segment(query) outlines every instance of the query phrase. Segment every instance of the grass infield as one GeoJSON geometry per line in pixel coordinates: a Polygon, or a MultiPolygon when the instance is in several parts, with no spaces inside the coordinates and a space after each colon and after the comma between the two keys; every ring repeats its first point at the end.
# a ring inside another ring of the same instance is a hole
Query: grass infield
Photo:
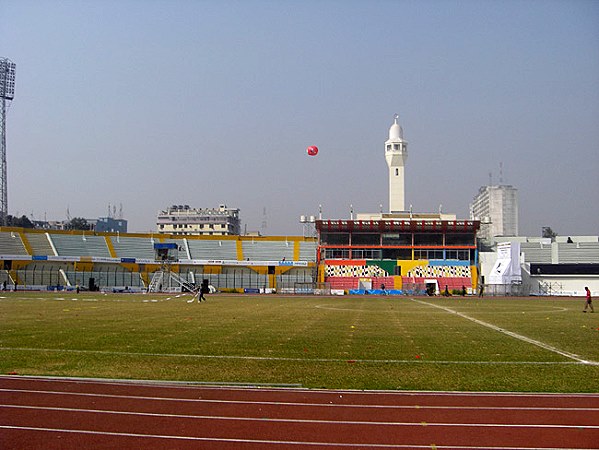
{"type": "Polygon", "coordinates": [[[311,388],[408,390],[574,392],[599,392],[599,313],[583,315],[584,298],[484,298],[331,297],[210,295],[206,303],[187,303],[191,295],[5,292],[0,294],[0,373],[7,374],[136,379],[258,385],[298,385],[311,388]]]}

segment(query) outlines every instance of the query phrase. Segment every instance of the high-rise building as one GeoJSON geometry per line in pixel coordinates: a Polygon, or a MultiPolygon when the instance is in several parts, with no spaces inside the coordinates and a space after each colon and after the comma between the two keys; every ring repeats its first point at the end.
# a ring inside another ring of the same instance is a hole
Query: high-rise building
{"type": "Polygon", "coordinates": [[[518,194],[517,189],[510,185],[489,185],[480,187],[478,194],[474,198],[470,206],[470,215],[472,220],[481,220],[481,226],[478,235],[479,238],[488,241],[497,236],[518,236],[518,194]]]}
{"type": "Polygon", "coordinates": [[[178,235],[240,235],[240,226],[239,209],[233,208],[229,208],[223,204],[219,208],[209,209],[204,209],[190,208],[189,205],[174,205],[160,212],[157,219],[157,229],[158,233],[178,235]]]}

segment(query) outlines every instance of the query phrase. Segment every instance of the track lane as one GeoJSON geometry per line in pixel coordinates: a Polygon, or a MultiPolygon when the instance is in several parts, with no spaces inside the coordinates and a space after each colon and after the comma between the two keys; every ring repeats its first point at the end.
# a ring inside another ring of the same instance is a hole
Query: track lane
{"type": "Polygon", "coordinates": [[[506,394],[328,391],[289,389],[259,389],[114,382],[99,382],[16,377],[0,377],[0,448],[37,448],[43,442],[43,448],[68,448],[63,444],[84,441],[86,448],[105,448],[122,439],[120,446],[143,446],[151,448],[180,448],[187,445],[206,448],[262,448],[266,446],[280,448],[450,448],[595,448],[599,438],[599,395],[506,394]]]}

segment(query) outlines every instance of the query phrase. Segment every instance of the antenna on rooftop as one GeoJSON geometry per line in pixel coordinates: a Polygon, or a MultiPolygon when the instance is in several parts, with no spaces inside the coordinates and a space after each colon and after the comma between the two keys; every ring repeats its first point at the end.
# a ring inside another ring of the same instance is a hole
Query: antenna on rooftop
{"type": "Polygon", "coordinates": [[[265,235],[266,233],[265,234],[267,227],[267,218],[266,207],[263,207],[263,219],[261,225],[262,234],[265,235]]]}
{"type": "Polygon", "coordinates": [[[501,161],[499,164],[500,169],[499,176],[499,184],[502,185],[503,185],[503,164],[501,161]]]}

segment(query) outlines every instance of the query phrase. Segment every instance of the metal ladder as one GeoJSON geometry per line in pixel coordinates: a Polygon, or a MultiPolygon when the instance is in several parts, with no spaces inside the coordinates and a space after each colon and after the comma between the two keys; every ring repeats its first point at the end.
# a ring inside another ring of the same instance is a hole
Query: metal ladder
{"type": "Polygon", "coordinates": [[[153,275],[152,279],[148,287],[148,292],[159,292],[159,286],[163,284],[162,283],[164,278],[164,272],[162,271],[158,271],[153,274],[153,275]]]}

